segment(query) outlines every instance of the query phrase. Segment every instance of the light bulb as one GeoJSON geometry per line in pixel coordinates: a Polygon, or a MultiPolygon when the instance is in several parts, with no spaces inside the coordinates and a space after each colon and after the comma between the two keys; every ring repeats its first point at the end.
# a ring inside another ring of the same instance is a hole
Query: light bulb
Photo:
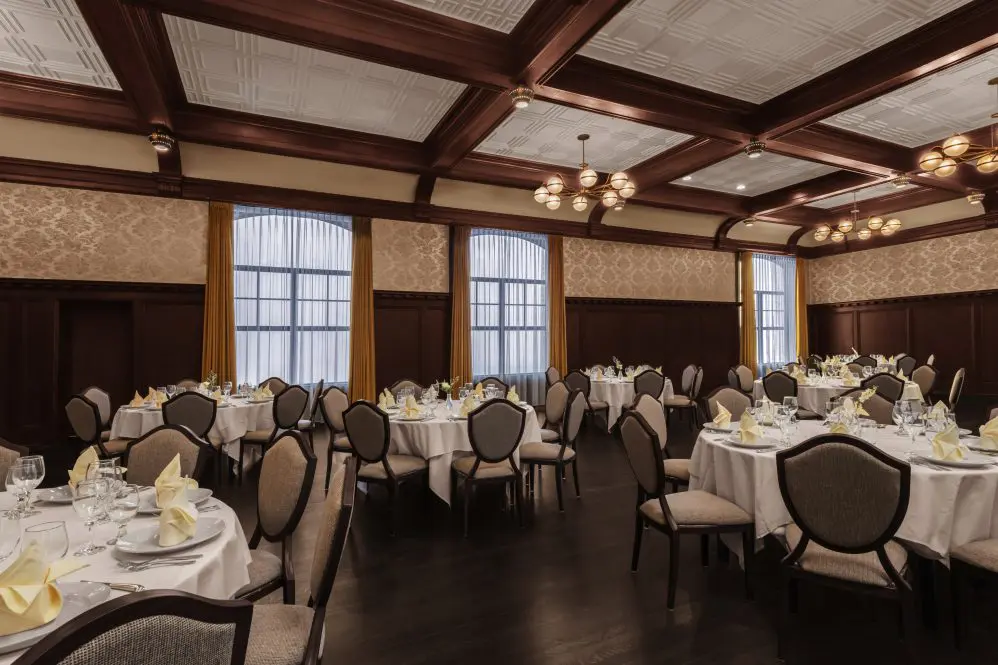
{"type": "Polygon", "coordinates": [[[816,232],[814,235],[814,239],[819,242],[823,242],[825,240],[829,237],[829,233],[820,233],[816,232]]]}
{"type": "Polygon", "coordinates": [[[547,208],[551,210],[555,210],[559,208],[561,203],[561,197],[557,195],[551,195],[548,199],[545,204],[547,208]]]}
{"type": "Polygon", "coordinates": [[[550,195],[549,190],[544,186],[542,186],[537,188],[534,192],[533,196],[535,201],[542,204],[546,203],[550,195]]]}
{"type": "Polygon", "coordinates": [[[862,228],[857,233],[857,237],[862,240],[868,240],[872,235],[872,231],[868,228],[862,228]]]}
{"type": "Polygon", "coordinates": [[[546,187],[551,194],[557,195],[561,193],[564,187],[564,183],[561,177],[556,175],[549,178],[546,184],[546,187]]]}
{"type": "Polygon", "coordinates": [[[614,190],[609,190],[604,192],[602,196],[602,202],[604,206],[608,207],[612,207],[619,201],[617,194],[614,190]]]}
{"type": "Polygon", "coordinates": [[[871,217],[868,221],[867,225],[869,229],[876,231],[880,229],[884,226],[884,220],[880,217],[871,217]]]}
{"type": "Polygon", "coordinates": [[[586,210],[588,206],[588,198],[584,195],[579,194],[573,200],[572,205],[575,210],[580,212],[586,210]]]}
{"type": "Polygon", "coordinates": [[[592,168],[587,168],[580,173],[579,178],[582,187],[587,188],[592,187],[598,180],[598,175],[592,168]]]}
{"type": "Polygon", "coordinates": [[[823,234],[828,235],[831,231],[829,226],[825,224],[822,224],[815,228],[815,234],[823,234]]]}
{"type": "Polygon", "coordinates": [[[981,173],[990,174],[998,170],[998,151],[992,151],[981,156],[977,161],[976,167],[981,173]]]}
{"type": "Polygon", "coordinates": [[[840,231],[836,231],[830,234],[831,240],[836,243],[841,242],[845,239],[845,234],[840,231]]]}
{"type": "Polygon", "coordinates": [[[894,234],[895,233],[895,229],[885,226],[885,227],[881,229],[881,234],[885,236],[890,236],[894,234]]]}
{"type": "Polygon", "coordinates": [[[852,231],[854,227],[854,223],[850,220],[845,220],[837,225],[837,230],[843,233],[848,233],[852,231]]]}
{"type": "Polygon", "coordinates": [[[942,161],[944,156],[940,152],[932,150],[926,153],[920,158],[919,167],[924,171],[932,172],[942,161]]]}
{"type": "Polygon", "coordinates": [[[622,211],[625,205],[625,201],[622,199],[617,202],[617,203],[613,208],[614,211],[622,211]]]}
{"type": "Polygon", "coordinates": [[[972,205],[981,205],[985,197],[985,193],[978,191],[973,191],[967,195],[967,201],[972,205]]]}
{"type": "Polygon", "coordinates": [[[965,136],[959,135],[954,135],[945,140],[942,146],[943,152],[950,157],[956,157],[962,155],[969,148],[970,144],[969,140],[965,136]]]}
{"type": "Polygon", "coordinates": [[[628,183],[629,179],[626,173],[622,172],[618,172],[613,174],[610,178],[610,182],[611,186],[618,190],[624,187],[628,183]]]}
{"type": "Polygon", "coordinates": [[[899,219],[894,218],[887,221],[883,229],[889,229],[894,232],[900,229],[902,225],[899,219]]]}
{"type": "Polygon", "coordinates": [[[629,181],[618,190],[618,194],[625,199],[632,197],[636,192],[636,187],[634,183],[629,181]]]}
{"type": "Polygon", "coordinates": [[[932,172],[937,176],[946,177],[954,173],[957,168],[957,164],[952,158],[946,157],[940,161],[938,166],[932,172]]]}

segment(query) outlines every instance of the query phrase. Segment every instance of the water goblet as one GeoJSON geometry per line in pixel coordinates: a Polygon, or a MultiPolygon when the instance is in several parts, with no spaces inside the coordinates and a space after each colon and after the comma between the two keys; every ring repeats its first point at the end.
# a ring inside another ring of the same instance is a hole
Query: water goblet
{"type": "Polygon", "coordinates": [[[24,549],[35,543],[41,549],[45,563],[50,564],[63,558],[67,554],[69,545],[65,521],[52,521],[30,526],[24,529],[24,549]]]}
{"type": "Polygon", "coordinates": [[[168,384],[166,387],[166,393],[168,398],[172,399],[177,393],[177,385],[173,384],[168,384]]]}
{"type": "Polygon", "coordinates": [[[907,408],[903,412],[904,421],[911,439],[911,443],[915,444],[915,439],[919,432],[919,425],[922,421],[923,407],[922,403],[917,400],[906,400],[907,404],[907,408]]]}
{"type": "Polygon", "coordinates": [[[790,420],[790,416],[788,408],[782,405],[777,405],[774,410],[773,419],[779,430],[780,434],[780,444],[784,446],[789,443],[788,432],[790,420]]]}
{"type": "Polygon", "coordinates": [[[105,550],[104,546],[96,544],[93,539],[93,528],[101,515],[105,514],[105,498],[108,493],[108,481],[104,479],[81,480],[73,491],[73,507],[77,514],[83,521],[88,531],[88,542],[75,552],[74,556],[87,556],[105,550]]]}
{"type": "Polygon", "coordinates": [[[786,410],[789,416],[790,424],[794,424],[796,422],[795,417],[799,409],[798,396],[785,396],[783,399],[783,406],[786,410]]]}
{"type": "Polygon", "coordinates": [[[222,389],[222,393],[225,398],[228,398],[232,391],[233,385],[231,381],[227,381],[223,383],[222,389]]]}
{"type": "Polygon", "coordinates": [[[0,561],[4,561],[12,555],[17,548],[19,542],[21,537],[21,531],[20,514],[15,511],[6,511],[0,514],[0,561]]]}
{"type": "Polygon", "coordinates": [[[35,510],[32,506],[33,498],[32,492],[40,485],[45,476],[45,467],[44,458],[39,455],[29,455],[19,458],[17,464],[31,468],[24,472],[25,474],[25,482],[27,489],[26,503],[24,516],[35,516],[41,514],[39,510],[35,510]]]}
{"type": "Polygon", "coordinates": [[[6,491],[15,497],[16,503],[12,511],[20,517],[25,513],[25,502],[27,495],[27,489],[23,484],[22,480],[19,474],[15,474],[14,465],[8,468],[5,480],[6,491]]]}
{"type": "Polygon", "coordinates": [[[119,538],[126,534],[128,522],[136,516],[139,506],[139,487],[135,485],[124,485],[113,495],[108,513],[111,521],[117,524],[117,531],[115,536],[106,545],[115,545],[119,538]]]}
{"type": "Polygon", "coordinates": [[[899,426],[898,427],[894,434],[901,436],[903,436],[907,433],[904,426],[905,422],[905,412],[909,410],[910,408],[907,402],[899,399],[894,405],[892,411],[892,421],[899,426]]]}

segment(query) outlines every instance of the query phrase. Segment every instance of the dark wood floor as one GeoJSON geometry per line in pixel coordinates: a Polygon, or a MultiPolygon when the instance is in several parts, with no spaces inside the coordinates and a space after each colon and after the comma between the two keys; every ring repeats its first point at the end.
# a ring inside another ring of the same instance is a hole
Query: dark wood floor
{"type": "MultiPolygon", "coordinates": [[[[697,538],[684,540],[676,610],[666,611],[667,546],[664,537],[651,531],[645,539],[640,572],[629,573],[635,482],[615,439],[588,427],[579,446],[582,499],[569,499],[564,514],[558,513],[550,470],[523,531],[503,512],[500,494],[483,495],[473,511],[471,537],[463,539],[457,516],[419,487],[407,493],[401,534],[389,537],[382,494],[360,500],[347,550],[334,590],[327,626],[324,662],[381,665],[461,663],[528,665],[658,663],[700,665],[751,665],[776,662],[777,575],[780,552],[771,544],[760,558],[754,602],[746,601],[737,563],[720,564],[713,551],[710,568],[701,568],[697,538]]],[[[899,638],[897,617],[891,606],[816,588],[804,587],[785,661],[808,664],[913,663],[899,638]]],[[[935,664],[994,662],[995,592],[985,589],[976,594],[970,644],[960,653],[952,648],[947,578],[943,572],[937,579],[940,608],[937,628],[924,628],[917,638],[919,659],[935,664]]],[[[305,603],[318,504],[323,500],[324,441],[317,441],[320,462],[311,502],[295,537],[299,603],[305,603]]],[[[255,523],[255,490],[249,482],[245,488],[222,487],[221,497],[236,506],[248,534],[255,523]]],[[[688,453],[695,438],[684,423],[674,423],[671,436],[680,453],[688,453]]]]}

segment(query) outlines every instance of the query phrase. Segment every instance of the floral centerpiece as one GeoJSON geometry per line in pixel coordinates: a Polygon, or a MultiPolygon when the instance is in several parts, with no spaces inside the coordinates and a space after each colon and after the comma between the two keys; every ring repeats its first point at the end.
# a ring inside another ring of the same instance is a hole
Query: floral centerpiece
{"type": "Polygon", "coordinates": [[[212,391],[218,387],[218,381],[216,372],[214,370],[210,370],[205,378],[201,383],[199,387],[207,391],[212,391]]]}
{"type": "Polygon", "coordinates": [[[437,381],[439,388],[438,397],[441,399],[445,399],[450,396],[452,396],[452,391],[454,386],[459,385],[460,379],[461,377],[457,376],[449,379],[439,380],[437,381]]]}

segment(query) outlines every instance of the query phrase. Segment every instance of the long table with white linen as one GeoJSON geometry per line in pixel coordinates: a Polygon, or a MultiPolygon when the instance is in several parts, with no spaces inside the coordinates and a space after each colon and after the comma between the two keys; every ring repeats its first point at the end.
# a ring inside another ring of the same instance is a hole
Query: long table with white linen
{"type": "MultiPolygon", "coordinates": [[[[953,549],[978,540],[998,537],[998,465],[982,469],[945,469],[912,464],[910,498],[907,513],[896,536],[921,555],[944,560],[953,549]]],[[[754,450],[737,447],[724,443],[729,434],[711,432],[704,429],[695,444],[690,463],[690,489],[705,490],[731,501],[753,516],[758,541],[792,522],[779,489],[775,456],[779,449],[754,450]]],[[[864,429],[862,437],[887,453],[906,462],[910,453],[931,454],[930,438],[918,435],[913,446],[908,437],[896,435],[894,426],[864,429]]],[[[795,444],[829,430],[816,421],[800,421],[789,442],[795,444]]],[[[776,428],[766,427],[766,436],[779,440],[776,428]]]]}
{"type": "MultiPolygon", "coordinates": [[[[604,401],[609,405],[609,412],[607,422],[607,428],[609,432],[620,417],[623,409],[631,405],[635,395],[633,379],[620,378],[608,379],[591,379],[590,399],[604,401]]],[[[670,379],[666,377],[664,381],[663,390],[658,400],[663,401],[674,396],[674,390],[670,379]]]]}
{"type": "MultiPolygon", "coordinates": [[[[826,412],[826,402],[859,386],[858,382],[852,385],[847,385],[843,380],[836,378],[818,378],[815,383],[798,383],[798,404],[799,408],[808,410],[819,415],[824,416],[826,412]]],[[[754,381],[753,394],[754,400],[762,400],[765,396],[765,392],[760,378],[754,381]]]]}

